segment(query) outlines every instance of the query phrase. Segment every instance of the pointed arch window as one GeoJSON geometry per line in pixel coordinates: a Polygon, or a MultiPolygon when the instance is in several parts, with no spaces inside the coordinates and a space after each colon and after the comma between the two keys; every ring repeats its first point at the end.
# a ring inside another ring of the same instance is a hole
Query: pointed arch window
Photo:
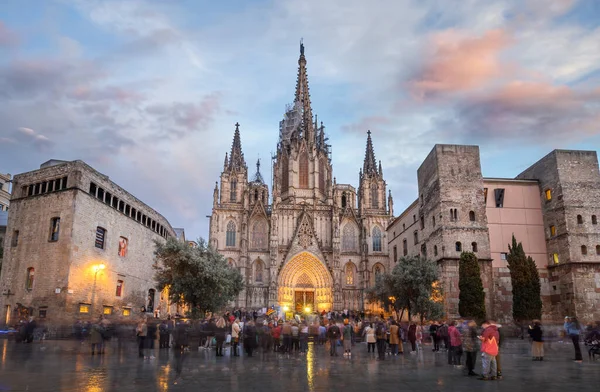
{"type": "Polygon", "coordinates": [[[308,157],[308,153],[305,151],[300,154],[299,163],[299,187],[302,188],[308,188],[309,186],[308,176],[309,168],[308,157]]]}
{"type": "Polygon", "coordinates": [[[348,263],[346,266],[345,277],[346,277],[345,282],[346,280],[346,285],[350,286],[354,285],[354,267],[352,263],[348,263]]]}
{"type": "Polygon", "coordinates": [[[251,247],[254,249],[265,249],[267,246],[267,223],[261,219],[253,224],[252,229],[252,238],[251,247]]]}
{"type": "Polygon", "coordinates": [[[257,259],[254,264],[254,279],[256,283],[262,283],[263,281],[264,265],[261,259],[257,259]]]}
{"type": "Polygon", "coordinates": [[[381,252],[382,248],[381,243],[382,234],[380,229],[376,226],[373,230],[373,234],[372,238],[373,244],[372,244],[374,253],[375,252],[381,252]]]}
{"type": "Polygon", "coordinates": [[[237,197],[237,180],[235,179],[233,179],[230,184],[230,202],[236,202],[237,197]]]}
{"type": "Polygon", "coordinates": [[[226,237],[226,246],[233,247],[235,246],[236,242],[236,226],[234,222],[230,221],[227,226],[226,237]]]}
{"type": "Polygon", "coordinates": [[[341,200],[342,208],[346,208],[347,202],[347,197],[345,192],[342,196],[341,200]]]}
{"type": "Polygon", "coordinates": [[[378,191],[377,184],[372,184],[371,189],[371,200],[372,208],[379,208],[378,197],[378,191]]]}
{"type": "Polygon", "coordinates": [[[356,237],[356,232],[355,228],[353,224],[348,223],[344,227],[342,233],[342,251],[355,251],[357,242],[356,237]]]}
{"type": "Polygon", "coordinates": [[[283,193],[288,191],[289,185],[289,161],[287,155],[284,153],[282,153],[282,178],[282,191],[283,193]]]}

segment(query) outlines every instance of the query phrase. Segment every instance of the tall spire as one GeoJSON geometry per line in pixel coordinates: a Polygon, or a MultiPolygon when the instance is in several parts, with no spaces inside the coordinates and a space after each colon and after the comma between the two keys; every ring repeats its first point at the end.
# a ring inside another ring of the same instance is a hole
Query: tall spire
{"type": "Polygon", "coordinates": [[[244,158],[241,146],[241,141],[239,129],[240,124],[236,122],[235,126],[236,126],[232,145],[231,150],[229,157],[228,169],[230,170],[234,169],[239,170],[247,168],[244,158]]]}
{"type": "Polygon", "coordinates": [[[261,173],[260,172],[260,158],[258,158],[256,164],[256,172],[253,178],[252,182],[264,184],[264,180],[261,173]]]}
{"type": "Polygon", "coordinates": [[[314,137],[313,120],[310,97],[306,67],[307,62],[304,53],[304,47],[302,39],[300,45],[300,56],[298,62],[299,65],[295,95],[294,103],[300,105],[302,112],[302,120],[304,135],[306,139],[312,141],[311,137],[314,137]]]}
{"type": "Polygon", "coordinates": [[[363,167],[363,173],[366,175],[378,175],[378,169],[371,137],[371,132],[369,129],[367,133],[368,134],[367,141],[365,156],[363,167]]]}

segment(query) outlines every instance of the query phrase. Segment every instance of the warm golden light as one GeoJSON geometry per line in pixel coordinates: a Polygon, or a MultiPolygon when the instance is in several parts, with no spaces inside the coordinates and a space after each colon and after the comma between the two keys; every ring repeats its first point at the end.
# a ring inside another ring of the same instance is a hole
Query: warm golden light
{"type": "Polygon", "coordinates": [[[98,272],[105,269],[106,268],[105,264],[101,263],[103,264],[94,265],[93,268],[94,272],[98,272]]]}
{"type": "Polygon", "coordinates": [[[284,313],[285,312],[289,311],[289,307],[288,306],[284,306],[283,309],[284,313]]]}
{"type": "Polygon", "coordinates": [[[306,313],[310,313],[311,312],[311,308],[310,307],[306,307],[305,310],[306,313]]]}

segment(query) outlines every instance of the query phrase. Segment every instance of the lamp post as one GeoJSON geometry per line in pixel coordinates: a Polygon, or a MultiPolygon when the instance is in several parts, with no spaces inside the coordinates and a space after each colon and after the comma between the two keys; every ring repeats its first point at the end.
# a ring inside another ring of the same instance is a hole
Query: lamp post
{"type": "Polygon", "coordinates": [[[93,318],[93,314],[95,307],[95,303],[96,289],[97,277],[98,273],[106,268],[106,265],[103,263],[95,265],[92,268],[94,272],[94,282],[92,291],[91,306],[90,313],[93,318]]]}

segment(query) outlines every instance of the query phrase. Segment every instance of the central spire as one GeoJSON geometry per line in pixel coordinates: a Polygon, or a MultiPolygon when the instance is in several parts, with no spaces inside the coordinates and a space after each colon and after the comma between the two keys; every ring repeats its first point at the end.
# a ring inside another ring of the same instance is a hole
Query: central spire
{"type": "Polygon", "coordinates": [[[303,130],[307,139],[311,141],[314,136],[312,109],[311,106],[310,97],[306,67],[307,62],[304,53],[304,47],[302,39],[300,42],[300,56],[298,62],[299,67],[298,72],[294,103],[301,108],[302,114],[302,122],[303,130]]]}
{"type": "Polygon", "coordinates": [[[366,175],[378,175],[378,170],[374,150],[371,137],[371,132],[369,129],[367,133],[368,134],[367,141],[365,156],[363,167],[363,173],[366,175]]]}

